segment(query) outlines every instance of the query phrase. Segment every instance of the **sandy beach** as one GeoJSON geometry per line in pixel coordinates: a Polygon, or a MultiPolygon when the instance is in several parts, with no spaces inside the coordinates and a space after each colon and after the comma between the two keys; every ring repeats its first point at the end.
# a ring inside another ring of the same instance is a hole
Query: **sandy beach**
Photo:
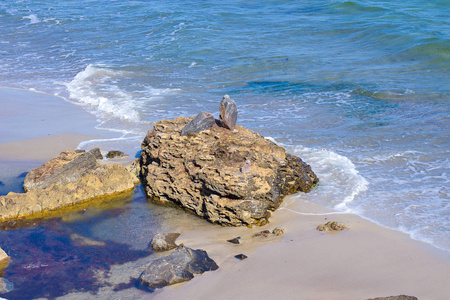
{"type": "MultiPolygon", "coordinates": [[[[305,215],[292,212],[287,203],[273,213],[270,224],[260,228],[233,228],[216,226],[206,222],[201,226],[185,223],[177,229],[181,234],[178,242],[195,249],[205,249],[220,267],[217,271],[205,273],[186,283],[160,289],[152,294],[132,288],[115,293],[111,291],[98,295],[84,294],[88,298],[97,299],[134,299],[362,299],[403,294],[425,299],[441,300],[450,299],[450,253],[440,250],[422,242],[413,240],[404,233],[384,228],[358,216],[349,214],[335,214],[327,212],[321,207],[305,204],[305,215]],[[316,231],[316,227],[329,221],[338,221],[349,226],[349,230],[333,234],[316,231]],[[285,233],[282,237],[252,238],[252,234],[265,229],[271,230],[276,227],[284,229],[285,233]],[[235,245],[225,241],[237,236],[241,236],[241,244],[235,245]],[[234,256],[241,253],[249,257],[244,260],[238,260],[234,256]]],[[[73,149],[82,141],[97,137],[94,118],[72,104],[55,101],[55,97],[18,90],[0,89],[0,103],[4,108],[0,114],[0,162],[10,165],[47,160],[65,149],[73,149]],[[48,103],[37,111],[29,106],[33,101],[27,101],[27,97],[42,97],[48,103]]],[[[0,172],[1,181],[6,172],[0,172]]]]}
{"type": "Polygon", "coordinates": [[[218,234],[193,230],[182,234],[180,241],[192,247],[205,249],[219,263],[219,270],[205,273],[180,287],[169,287],[157,295],[155,299],[209,299],[214,294],[216,299],[365,299],[377,297],[403,294],[416,296],[420,299],[448,299],[450,292],[448,284],[450,277],[450,257],[448,253],[411,239],[406,234],[381,227],[371,222],[350,214],[299,215],[286,209],[281,209],[274,213],[270,224],[260,229],[241,229],[225,228],[217,230],[218,234]],[[251,233],[263,229],[271,230],[276,227],[283,228],[286,234],[280,238],[272,237],[271,241],[263,245],[263,238],[251,238],[251,233]],[[336,233],[317,232],[316,227],[331,220],[351,226],[349,230],[336,233]],[[225,241],[236,236],[242,236],[241,245],[231,245],[225,241]],[[248,255],[248,259],[241,261],[233,256],[241,253],[248,255]],[[209,236],[215,243],[208,243],[204,237],[209,236]]]}

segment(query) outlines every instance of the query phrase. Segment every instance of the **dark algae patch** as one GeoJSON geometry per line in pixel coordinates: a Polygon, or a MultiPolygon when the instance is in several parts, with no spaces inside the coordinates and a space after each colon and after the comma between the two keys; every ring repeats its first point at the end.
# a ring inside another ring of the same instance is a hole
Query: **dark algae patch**
{"type": "Polygon", "coordinates": [[[4,277],[14,283],[15,288],[12,292],[0,295],[9,299],[31,299],[43,297],[51,299],[73,292],[81,291],[95,294],[104,283],[98,281],[99,275],[103,272],[103,276],[107,276],[107,272],[112,265],[133,261],[149,255],[149,251],[131,249],[129,245],[108,241],[103,241],[97,244],[88,243],[82,244],[71,238],[72,234],[59,225],[58,220],[50,220],[35,227],[16,230],[11,230],[0,232],[0,236],[4,249],[13,260],[5,271],[4,277]]]}

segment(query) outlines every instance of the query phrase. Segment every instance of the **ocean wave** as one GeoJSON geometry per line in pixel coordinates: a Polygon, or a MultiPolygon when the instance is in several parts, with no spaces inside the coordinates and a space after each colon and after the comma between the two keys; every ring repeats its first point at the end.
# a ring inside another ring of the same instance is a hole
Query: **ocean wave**
{"type": "MultiPolygon", "coordinates": [[[[311,165],[313,170],[320,179],[318,188],[305,195],[302,195],[301,199],[312,203],[319,204],[332,209],[338,212],[360,213],[357,208],[351,207],[351,203],[361,194],[367,190],[369,186],[369,182],[360,174],[356,167],[350,159],[344,156],[329,150],[323,149],[314,149],[298,145],[293,147],[279,143],[286,148],[290,152],[302,158],[307,164],[311,165]]],[[[268,139],[276,143],[277,141],[269,137],[268,139]]]]}
{"type": "Polygon", "coordinates": [[[22,18],[24,19],[28,19],[30,20],[30,24],[35,24],[41,22],[41,20],[34,14],[29,15],[22,18]]]}
{"type": "Polygon", "coordinates": [[[104,120],[108,120],[112,118],[116,118],[132,122],[138,123],[142,122],[141,117],[140,110],[145,107],[145,104],[155,98],[171,94],[177,92],[177,89],[160,89],[149,86],[140,87],[139,89],[130,84],[130,79],[138,74],[128,71],[119,70],[103,65],[97,65],[89,64],[85,69],[77,74],[72,81],[65,85],[70,95],[70,99],[87,106],[89,111],[104,120]]]}

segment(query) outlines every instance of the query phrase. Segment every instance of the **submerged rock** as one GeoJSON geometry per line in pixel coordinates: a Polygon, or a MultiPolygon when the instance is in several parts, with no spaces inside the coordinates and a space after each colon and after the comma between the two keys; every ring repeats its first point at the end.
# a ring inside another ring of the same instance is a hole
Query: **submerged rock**
{"type": "Polygon", "coordinates": [[[175,245],[175,241],[180,235],[180,233],[157,233],[153,238],[150,244],[150,246],[153,250],[158,251],[165,251],[173,249],[177,247],[176,243],[175,245]]]}
{"type": "Polygon", "coordinates": [[[216,124],[215,120],[212,114],[207,112],[200,112],[196,117],[188,122],[182,129],[180,134],[183,136],[187,135],[189,133],[197,133],[207,129],[211,127],[216,124]]]}
{"type": "MultiPolygon", "coordinates": [[[[14,290],[14,284],[8,280],[4,278],[0,278],[0,294],[6,293],[10,292],[14,290]]],[[[0,299],[4,299],[2,298],[0,298],[0,299]]]]}
{"type": "Polygon", "coordinates": [[[153,130],[149,131],[144,139],[138,167],[145,192],[149,198],[161,203],[178,205],[212,222],[227,225],[237,226],[254,224],[261,225],[266,224],[271,212],[278,207],[285,195],[302,191],[307,192],[319,181],[309,166],[299,158],[289,154],[281,147],[252,131],[237,125],[234,132],[222,127],[214,126],[193,136],[182,136],[181,131],[191,119],[181,117],[173,120],[163,120],[156,123],[153,130]],[[243,170],[245,163],[248,167],[243,170]]]}
{"type": "Polygon", "coordinates": [[[340,231],[349,229],[349,227],[343,224],[339,223],[335,221],[331,221],[324,224],[322,224],[317,227],[317,230],[320,231],[325,231],[329,232],[334,231],[340,231]]]}
{"type": "Polygon", "coordinates": [[[227,95],[225,95],[222,100],[220,104],[220,114],[219,118],[221,125],[225,128],[232,130],[234,130],[236,124],[238,112],[237,106],[234,100],[232,99],[227,95]]]}
{"type": "Polygon", "coordinates": [[[217,265],[207,254],[204,250],[199,249],[195,250],[181,245],[177,248],[169,255],[156,260],[149,264],[139,278],[140,283],[151,288],[158,288],[190,280],[194,277],[194,274],[200,274],[206,271],[210,271],[218,269],[217,265]]]}

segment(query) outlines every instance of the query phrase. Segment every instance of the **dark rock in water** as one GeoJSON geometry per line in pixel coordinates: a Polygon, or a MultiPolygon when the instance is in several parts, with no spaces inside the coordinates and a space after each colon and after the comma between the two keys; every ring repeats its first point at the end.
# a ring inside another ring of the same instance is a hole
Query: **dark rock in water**
{"type": "Polygon", "coordinates": [[[190,280],[194,277],[194,274],[200,274],[204,272],[218,269],[217,264],[209,257],[205,251],[200,249],[194,250],[183,246],[179,246],[169,255],[156,260],[149,264],[139,278],[140,283],[151,288],[158,288],[190,280]]]}
{"type": "Polygon", "coordinates": [[[54,184],[64,184],[73,183],[79,180],[85,173],[98,167],[96,160],[93,154],[86,152],[78,153],[74,151],[64,151],[58,156],[45,163],[40,167],[32,170],[26,175],[23,187],[26,192],[35,189],[44,189],[49,187],[54,184]]]}
{"type": "Polygon", "coordinates": [[[4,183],[0,181],[0,187],[6,185],[4,183]]]}
{"type": "Polygon", "coordinates": [[[175,241],[180,235],[180,233],[157,233],[153,238],[150,244],[150,246],[153,250],[158,251],[165,251],[173,249],[177,247],[176,243],[175,245],[175,241]]]}
{"type": "Polygon", "coordinates": [[[94,148],[90,150],[89,153],[93,154],[96,159],[98,159],[102,160],[103,158],[103,157],[99,148],[94,148]]]}
{"type": "Polygon", "coordinates": [[[240,244],[240,237],[238,237],[234,238],[226,241],[234,244],[240,244]]]}
{"type": "Polygon", "coordinates": [[[197,116],[184,126],[180,133],[183,137],[189,133],[195,133],[200,132],[207,129],[211,127],[216,123],[214,118],[213,115],[207,112],[200,112],[197,116]]]}
{"type": "Polygon", "coordinates": [[[271,210],[275,210],[281,203],[284,196],[302,191],[307,193],[319,181],[310,167],[299,158],[289,154],[281,147],[252,131],[236,125],[237,130],[231,131],[222,127],[214,126],[193,136],[180,136],[181,129],[185,127],[190,119],[181,117],[173,120],[163,120],[156,123],[153,130],[149,131],[141,145],[142,149],[138,168],[144,189],[148,198],[167,205],[176,204],[214,223],[235,226],[262,225],[267,223],[271,210]],[[241,169],[247,160],[252,161],[244,174],[241,169]]]}
{"type": "Polygon", "coordinates": [[[334,231],[340,231],[349,229],[349,227],[343,224],[339,223],[335,221],[331,221],[324,224],[322,224],[317,227],[317,230],[320,231],[325,231],[329,232],[334,231]]]}
{"type": "Polygon", "coordinates": [[[237,254],[239,255],[235,255],[235,259],[236,258],[240,260],[243,260],[249,257],[243,254],[237,254]]]}
{"type": "Polygon", "coordinates": [[[413,296],[399,295],[398,296],[380,297],[369,299],[367,300],[418,300],[418,298],[413,296]]]}
{"type": "Polygon", "coordinates": [[[124,152],[116,150],[112,150],[110,151],[106,154],[106,158],[110,159],[113,158],[119,157],[123,157],[127,156],[124,152]]]}
{"type": "Polygon", "coordinates": [[[14,290],[14,284],[8,280],[4,278],[0,278],[0,294],[2,294],[10,292],[14,290]]]}
{"type": "Polygon", "coordinates": [[[18,177],[19,178],[25,178],[28,173],[29,172],[25,172],[21,173],[18,177]]]}
{"type": "Polygon", "coordinates": [[[232,99],[227,95],[225,95],[222,100],[220,104],[220,114],[219,118],[221,125],[225,128],[232,130],[234,130],[236,124],[238,111],[237,106],[234,100],[232,99]]]}

